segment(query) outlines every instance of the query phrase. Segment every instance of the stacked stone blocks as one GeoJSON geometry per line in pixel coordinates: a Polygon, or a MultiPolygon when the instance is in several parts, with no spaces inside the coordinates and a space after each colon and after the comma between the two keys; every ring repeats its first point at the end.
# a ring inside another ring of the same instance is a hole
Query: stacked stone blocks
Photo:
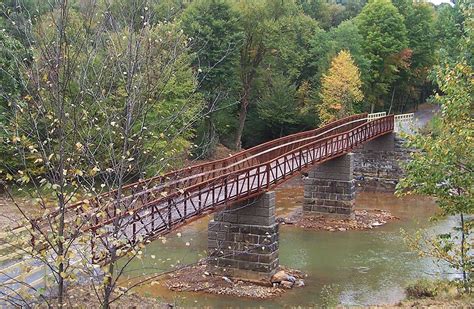
{"type": "Polygon", "coordinates": [[[327,215],[343,217],[352,217],[355,197],[354,162],[352,154],[347,154],[323,163],[314,167],[308,174],[307,178],[304,181],[304,198],[303,211],[305,215],[327,215]]]}
{"type": "Polygon", "coordinates": [[[229,208],[215,214],[214,220],[209,223],[208,230],[208,248],[209,254],[208,271],[212,273],[237,278],[256,280],[268,280],[274,273],[279,264],[278,253],[279,230],[275,218],[275,192],[267,192],[257,198],[234,204],[229,208]]]}
{"type": "Polygon", "coordinates": [[[405,146],[405,140],[399,137],[394,133],[389,133],[371,141],[363,145],[354,151],[354,175],[357,180],[357,190],[361,191],[382,192],[394,192],[399,179],[404,176],[401,162],[405,162],[409,161],[411,152],[416,151],[405,146]]]}

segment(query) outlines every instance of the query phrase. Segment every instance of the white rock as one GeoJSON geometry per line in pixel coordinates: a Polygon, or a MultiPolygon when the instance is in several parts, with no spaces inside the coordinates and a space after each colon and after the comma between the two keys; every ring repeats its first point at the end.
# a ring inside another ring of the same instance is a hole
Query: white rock
{"type": "Polygon", "coordinates": [[[289,281],[284,280],[280,282],[280,284],[283,288],[287,289],[291,289],[294,283],[293,283],[289,281]]]}

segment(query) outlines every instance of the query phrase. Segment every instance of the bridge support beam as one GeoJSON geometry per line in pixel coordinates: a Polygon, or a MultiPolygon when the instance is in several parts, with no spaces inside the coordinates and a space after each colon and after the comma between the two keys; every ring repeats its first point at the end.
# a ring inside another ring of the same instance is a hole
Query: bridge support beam
{"type": "Polygon", "coordinates": [[[353,154],[350,153],[318,165],[308,172],[308,176],[304,181],[304,196],[303,211],[305,215],[319,215],[334,216],[346,218],[351,218],[353,215],[353,209],[355,197],[355,183],[353,175],[354,167],[354,161],[353,154]]]}
{"type": "Polygon", "coordinates": [[[278,225],[275,220],[275,192],[267,192],[256,198],[235,204],[221,212],[216,213],[214,220],[208,224],[208,252],[209,256],[208,269],[211,273],[249,280],[268,281],[279,266],[278,249],[279,234],[278,225]]]}
{"type": "Polygon", "coordinates": [[[404,146],[405,141],[397,136],[395,133],[390,133],[366,143],[354,151],[354,175],[356,179],[356,186],[358,191],[385,192],[395,192],[395,187],[399,180],[404,174],[403,170],[399,162],[410,161],[410,154],[413,150],[409,149],[404,146]]]}

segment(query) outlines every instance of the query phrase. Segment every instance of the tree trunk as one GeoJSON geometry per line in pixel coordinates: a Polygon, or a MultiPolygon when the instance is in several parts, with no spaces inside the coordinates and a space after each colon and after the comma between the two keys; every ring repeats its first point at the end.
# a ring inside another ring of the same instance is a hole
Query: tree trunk
{"type": "MultiPolygon", "coordinates": [[[[112,278],[114,271],[114,269],[115,261],[113,260],[112,259],[108,266],[107,273],[106,271],[106,275],[110,276],[107,279],[105,283],[104,290],[104,297],[103,302],[101,306],[102,309],[106,309],[110,308],[110,302],[113,289],[112,278]]],[[[115,252],[115,250],[111,250],[111,256],[116,257],[115,252]]]]}
{"type": "Polygon", "coordinates": [[[461,264],[463,280],[463,285],[464,291],[465,293],[469,293],[469,285],[467,273],[467,269],[469,268],[469,265],[466,265],[465,254],[466,254],[465,249],[465,223],[463,213],[460,213],[461,225],[461,264]]]}
{"type": "Polygon", "coordinates": [[[251,79],[249,79],[249,81],[244,85],[244,89],[241,100],[240,101],[239,122],[235,137],[234,146],[235,150],[241,150],[241,141],[245,123],[247,114],[247,110],[249,103],[249,96],[251,89],[251,79]]]}

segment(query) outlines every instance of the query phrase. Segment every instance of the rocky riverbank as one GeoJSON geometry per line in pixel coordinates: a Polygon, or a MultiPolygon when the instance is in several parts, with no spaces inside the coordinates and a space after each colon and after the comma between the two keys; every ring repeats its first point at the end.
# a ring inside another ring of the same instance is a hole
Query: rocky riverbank
{"type": "Polygon", "coordinates": [[[265,299],[283,295],[288,289],[303,287],[305,275],[299,271],[281,266],[275,275],[267,283],[238,280],[222,276],[214,275],[207,272],[205,263],[181,269],[167,275],[164,279],[164,285],[169,289],[173,291],[180,291],[203,292],[212,294],[261,299],[265,299]]]}
{"type": "Polygon", "coordinates": [[[277,220],[280,224],[285,224],[294,225],[298,227],[309,229],[336,232],[342,232],[352,230],[366,230],[376,228],[381,226],[392,220],[399,220],[388,211],[377,209],[358,209],[354,211],[354,219],[348,219],[334,218],[316,215],[314,216],[307,216],[303,215],[303,211],[300,209],[296,209],[295,211],[284,217],[278,217],[277,220]]]}

